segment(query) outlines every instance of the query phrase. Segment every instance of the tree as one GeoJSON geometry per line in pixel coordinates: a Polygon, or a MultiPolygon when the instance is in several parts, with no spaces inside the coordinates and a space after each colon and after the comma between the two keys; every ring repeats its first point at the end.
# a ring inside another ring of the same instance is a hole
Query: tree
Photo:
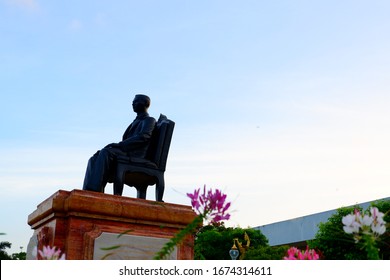
{"type": "MultiPolygon", "coordinates": [[[[7,254],[6,249],[6,248],[10,249],[12,244],[10,242],[4,241],[2,242],[0,242],[0,260],[26,260],[26,252],[15,253],[11,256],[7,254]]],[[[0,233],[0,235],[5,235],[5,233],[0,233]]],[[[22,250],[22,247],[21,248],[22,250]]]]}
{"type": "Polygon", "coordinates": [[[13,253],[12,256],[12,260],[26,260],[26,254],[27,256],[26,252],[22,252],[18,253],[13,253]]]}
{"type": "Polygon", "coordinates": [[[6,248],[11,248],[12,243],[5,241],[1,242],[0,243],[0,260],[8,260],[12,259],[12,257],[8,255],[6,251],[5,252],[6,248]]]}

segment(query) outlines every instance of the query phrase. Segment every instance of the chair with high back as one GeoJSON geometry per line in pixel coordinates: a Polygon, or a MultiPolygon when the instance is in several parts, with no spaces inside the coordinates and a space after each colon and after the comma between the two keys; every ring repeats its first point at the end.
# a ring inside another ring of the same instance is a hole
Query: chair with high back
{"type": "Polygon", "coordinates": [[[167,117],[161,114],[152,135],[151,140],[146,159],[123,157],[117,158],[116,173],[113,186],[115,195],[122,195],[124,184],[135,187],[137,190],[137,198],[145,199],[148,186],[156,185],[156,201],[163,201],[163,197],[165,186],[165,182],[164,175],[166,167],[168,155],[175,123],[167,118],[167,117]]]}

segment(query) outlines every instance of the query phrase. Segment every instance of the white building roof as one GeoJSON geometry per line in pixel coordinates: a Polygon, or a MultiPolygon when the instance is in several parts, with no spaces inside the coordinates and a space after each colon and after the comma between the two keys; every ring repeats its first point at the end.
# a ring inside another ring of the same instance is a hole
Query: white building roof
{"type": "MultiPolygon", "coordinates": [[[[288,220],[269,224],[261,226],[255,227],[254,229],[260,230],[268,239],[270,246],[298,243],[303,242],[314,239],[315,235],[318,230],[318,225],[322,222],[326,222],[329,218],[331,216],[337,212],[337,209],[319,213],[288,220]]],[[[358,205],[364,209],[368,208],[372,202],[384,200],[390,200],[390,197],[386,198],[380,199],[359,204],[358,205]]]]}

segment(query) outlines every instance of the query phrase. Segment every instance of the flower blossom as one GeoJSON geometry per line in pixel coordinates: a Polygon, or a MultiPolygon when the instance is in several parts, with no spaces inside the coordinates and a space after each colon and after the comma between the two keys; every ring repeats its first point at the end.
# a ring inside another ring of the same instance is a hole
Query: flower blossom
{"type": "Polygon", "coordinates": [[[192,222],[188,224],[185,228],[181,230],[173,237],[163,247],[160,251],[156,253],[154,259],[160,260],[165,258],[172,253],[175,247],[182,242],[188,234],[192,234],[200,226],[198,225],[204,221],[202,220],[209,220],[213,224],[217,223],[223,220],[227,220],[230,218],[230,214],[226,213],[230,206],[230,202],[226,203],[226,195],[219,190],[218,189],[214,191],[211,189],[206,192],[206,186],[204,186],[202,194],[200,188],[195,190],[194,193],[187,193],[187,195],[191,200],[191,204],[193,208],[197,215],[192,222]]]}
{"type": "Polygon", "coordinates": [[[386,231],[386,222],[383,220],[384,214],[385,213],[379,212],[378,208],[374,207],[373,206],[370,210],[373,220],[371,227],[372,231],[377,234],[380,235],[384,234],[386,231]]]}
{"type": "Polygon", "coordinates": [[[386,230],[386,223],[383,219],[384,214],[379,211],[377,207],[370,207],[370,215],[365,215],[356,210],[354,214],[347,215],[342,218],[342,222],[344,225],[343,229],[346,233],[351,234],[357,234],[361,231],[363,234],[367,234],[382,235],[386,230]]]}
{"type": "Polygon", "coordinates": [[[345,232],[350,234],[359,232],[361,225],[360,219],[361,220],[360,212],[356,210],[354,214],[350,214],[342,218],[342,223],[344,224],[343,228],[345,232]]]}
{"type": "Polygon", "coordinates": [[[191,204],[197,214],[202,216],[204,219],[208,220],[212,223],[217,223],[223,220],[227,220],[230,218],[230,214],[226,213],[232,203],[228,202],[226,204],[226,194],[223,194],[221,191],[217,189],[214,191],[211,189],[206,192],[206,186],[204,186],[202,195],[200,192],[200,188],[195,190],[193,194],[189,193],[187,195],[191,200],[191,204]]]}
{"type": "Polygon", "coordinates": [[[43,248],[42,250],[38,250],[39,255],[42,260],[65,260],[65,254],[62,254],[61,256],[61,249],[56,249],[55,245],[54,247],[47,246],[43,246],[43,248]]]}
{"type": "Polygon", "coordinates": [[[319,256],[316,251],[307,247],[305,251],[302,251],[295,247],[290,247],[287,251],[287,256],[286,256],[282,259],[287,260],[318,260],[319,258],[319,256]]]}
{"type": "Polygon", "coordinates": [[[347,215],[342,218],[343,228],[345,232],[349,234],[353,234],[353,237],[356,243],[362,242],[367,255],[367,259],[380,259],[379,250],[377,247],[376,242],[380,235],[384,234],[386,231],[386,222],[383,220],[384,214],[380,212],[377,207],[371,207],[368,214],[361,214],[359,211],[355,210],[355,213],[347,215]]]}

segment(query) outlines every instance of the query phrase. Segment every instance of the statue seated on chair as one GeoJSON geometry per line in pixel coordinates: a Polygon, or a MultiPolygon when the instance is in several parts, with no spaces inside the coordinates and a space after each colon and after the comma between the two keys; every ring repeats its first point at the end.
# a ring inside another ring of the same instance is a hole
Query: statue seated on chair
{"type": "Polygon", "coordinates": [[[124,183],[137,189],[137,197],[146,199],[146,190],[148,186],[156,184],[156,201],[162,201],[164,190],[164,175],[168,153],[174,126],[174,122],[170,121],[162,114],[157,123],[155,119],[146,112],[150,105],[150,98],[145,95],[136,95],[133,102],[133,110],[137,113],[137,117],[130,125],[125,132],[121,142],[109,144],[101,150],[97,152],[89,159],[84,181],[83,190],[99,192],[103,192],[107,182],[114,183],[114,195],[122,195],[124,183]]]}

